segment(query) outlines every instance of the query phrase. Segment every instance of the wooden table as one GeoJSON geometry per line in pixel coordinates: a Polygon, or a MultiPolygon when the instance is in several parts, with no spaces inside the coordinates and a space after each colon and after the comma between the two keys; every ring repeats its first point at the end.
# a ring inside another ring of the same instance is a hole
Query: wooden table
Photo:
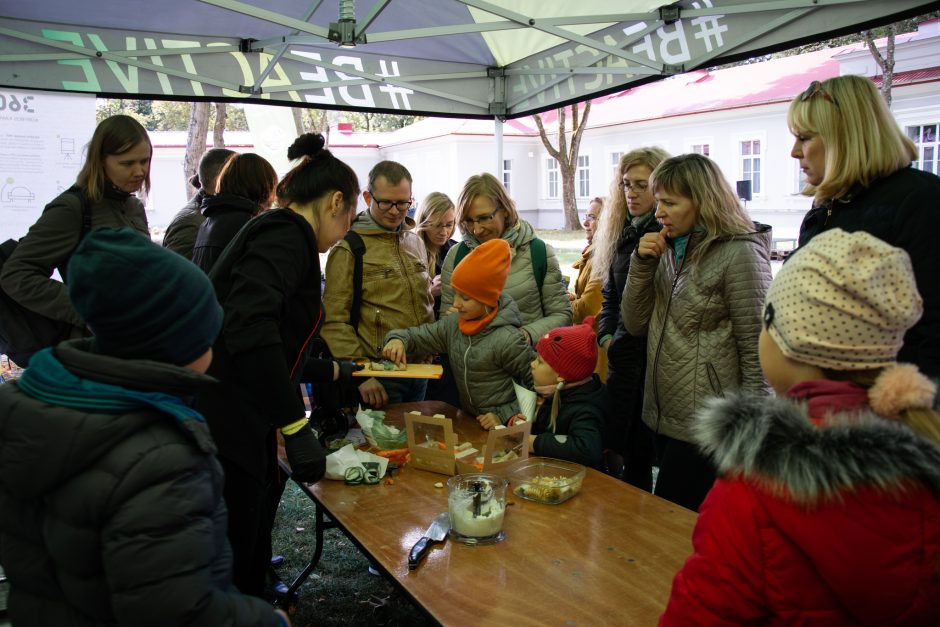
{"type": "MultiPolygon", "coordinates": [[[[409,549],[419,540],[437,513],[447,511],[446,476],[405,467],[392,485],[348,486],[339,481],[323,480],[308,489],[317,504],[318,527],[322,526],[324,512],[432,617],[444,625],[655,625],[668,599],[673,577],[691,551],[691,536],[696,514],[589,468],[580,494],[560,505],[543,505],[512,496],[504,521],[505,540],[498,544],[471,547],[451,540],[435,545],[421,566],[413,572],[406,566],[409,549]],[[445,482],[445,488],[435,488],[437,482],[445,482]]],[[[392,406],[385,413],[389,424],[403,423],[403,412],[417,410],[427,415],[442,413],[453,419],[461,441],[483,442],[485,435],[474,420],[443,403],[430,401],[392,406]]]]}

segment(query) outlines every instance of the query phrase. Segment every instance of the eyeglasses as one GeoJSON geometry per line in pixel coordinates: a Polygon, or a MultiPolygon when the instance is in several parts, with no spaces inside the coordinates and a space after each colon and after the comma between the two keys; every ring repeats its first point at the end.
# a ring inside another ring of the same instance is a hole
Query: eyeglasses
{"type": "Polygon", "coordinates": [[[633,191],[637,193],[642,193],[647,191],[649,186],[647,181],[640,181],[632,183],[629,181],[623,181],[621,184],[622,189],[626,192],[633,191]]]}
{"type": "Polygon", "coordinates": [[[372,199],[381,211],[389,211],[394,208],[399,211],[406,211],[412,207],[414,203],[414,199],[410,198],[406,200],[393,201],[391,200],[379,199],[373,195],[372,199]]]}
{"type": "Polygon", "coordinates": [[[805,102],[809,100],[817,94],[821,94],[823,98],[839,108],[838,104],[828,92],[822,87],[822,83],[817,80],[813,80],[806,90],[800,95],[800,101],[805,102]]]}
{"type": "Polygon", "coordinates": [[[477,218],[467,218],[462,221],[462,226],[466,229],[471,229],[477,226],[487,226],[494,220],[495,216],[500,210],[500,208],[498,208],[491,213],[483,215],[477,218]]]}

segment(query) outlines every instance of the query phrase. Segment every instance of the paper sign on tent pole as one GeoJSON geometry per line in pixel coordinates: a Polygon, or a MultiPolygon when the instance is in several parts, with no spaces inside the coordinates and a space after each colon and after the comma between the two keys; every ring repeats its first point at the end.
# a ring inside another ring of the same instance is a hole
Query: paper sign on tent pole
{"type": "Polygon", "coordinates": [[[254,151],[271,163],[279,177],[287,173],[291,167],[287,155],[287,150],[298,135],[291,108],[276,106],[245,104],[244,109],[254,145],[254,151]]]}

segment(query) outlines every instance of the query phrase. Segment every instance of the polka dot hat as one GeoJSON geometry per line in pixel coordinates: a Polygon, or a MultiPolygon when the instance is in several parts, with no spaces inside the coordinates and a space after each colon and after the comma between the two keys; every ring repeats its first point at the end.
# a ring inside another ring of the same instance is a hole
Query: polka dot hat
{"type": "Polygon", "coordinates": [[[764,316],[765,327],[785,355],[800,362],[835,370],[857,370],[885,367],[895,362],[905,332],[919,320],[923,311],[923,302],[916,285],[909,256],[901,249],[892,246],[865,232],[849,233],[841,229],[832,229],[817,236],[793,255],[780,270],[768,291],[764,316]]]}

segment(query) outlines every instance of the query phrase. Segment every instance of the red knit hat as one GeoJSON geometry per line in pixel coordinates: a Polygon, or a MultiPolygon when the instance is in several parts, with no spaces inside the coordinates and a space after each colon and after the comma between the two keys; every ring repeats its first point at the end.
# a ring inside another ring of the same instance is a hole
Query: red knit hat
{"type": "Polygon", "coordinates": [[[557,374],[567,382],[580,381],[591,376],[597,366],[598,351],[594,329],[594,316],[588,316],[579,325],[555,328],[538,340],[536,350],[544,361],[554,369],[557,374]]]}
{"type": "Polygon", "coordinates": [[[455,267],[451,276],[451,285],[457,291],[490,307],[496,307],[510,270],[511,258],[511,248],[505,240],[495,238],[476,247],[455,267]]]}

